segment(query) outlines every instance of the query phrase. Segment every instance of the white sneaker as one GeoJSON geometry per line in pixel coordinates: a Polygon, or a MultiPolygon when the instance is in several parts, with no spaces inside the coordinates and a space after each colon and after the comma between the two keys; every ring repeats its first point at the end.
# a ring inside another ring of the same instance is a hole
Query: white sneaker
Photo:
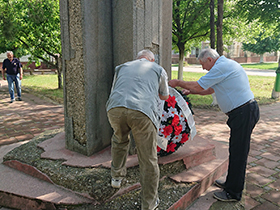
{"type": "Polygon", "coordinates": [[[155,207],[151,210],[156,210],[158,208],[160,200],[158,198],[155,205],[155,207]]]}
{"type": "Polygon", "coordinates": [[[116,179],[118,178],[112,178],[111,181],[111,186],[114,188],[120,188],[122,179],[120,178],[116,179]]]}

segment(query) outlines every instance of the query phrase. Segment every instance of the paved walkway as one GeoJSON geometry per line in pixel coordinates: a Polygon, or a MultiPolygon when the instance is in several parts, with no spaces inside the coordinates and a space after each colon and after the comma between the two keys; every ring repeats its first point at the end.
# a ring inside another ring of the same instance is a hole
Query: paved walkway
{"type": "MultiPolygon", "coordinates": [[[[261,113],[261,118],[254,131],[252,138],[251,148],[248,163],[246,183],[246,191],[244,195],[246,205],[246,209],[251,209],[258,210],[265,209],[273,210],[280,209],[280,129],[280,102],[273,104],[260,107],[261,113]]],[[[0,90],[0,146],[31,139],[35,136],[46,130],[51,130],[63,127],[64,123],[63,107],[52,103],[52,102],[23,91],[22,97],[23,101],[10,104],[9,95],[7,89],[6,81],[0,80],[1,85],[0,90]]],[[[199,136],[212,139],[227,144],[228,142],[229,130],[226,124],[227,117],[221,112],[203,109],[194,109],[195,115],[196,126],[199,136]]],[[[210,203],[216,201],[212,198],[213,192],[218,188],[212,187],[206,193],[201,196],[193,206],[192,209],[202,209],[198,207],[201,203],[206,202],[210,203]]]]}
{"type": "Polygon", "coordinates": [[[10,99],[7,87],[7,82],[3,80],[0,80],[0,84],[3,84],[0,87],[0,146],[31,139],[35,136],[47,130],[52,130],[58,128],[60,128],[64,126],[63,106],[54,104],[49,100],[35,96],[23,90],[22,97],[23,101],[15,101],[14,103],[10,103],[10,99]]]}

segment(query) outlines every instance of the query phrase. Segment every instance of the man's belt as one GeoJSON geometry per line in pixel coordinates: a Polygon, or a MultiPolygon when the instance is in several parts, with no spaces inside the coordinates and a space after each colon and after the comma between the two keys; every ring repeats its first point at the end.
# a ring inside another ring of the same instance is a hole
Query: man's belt
{"type": "Polygon", "coordinates": [[[226,115],[230,115],[230,114],[238,109],[243,107],[251,103],[255,102],[255,99],[252,99],[247,102],[243,104],[236,108],[235,108],[232,110],[226,113],[226,115]]]}

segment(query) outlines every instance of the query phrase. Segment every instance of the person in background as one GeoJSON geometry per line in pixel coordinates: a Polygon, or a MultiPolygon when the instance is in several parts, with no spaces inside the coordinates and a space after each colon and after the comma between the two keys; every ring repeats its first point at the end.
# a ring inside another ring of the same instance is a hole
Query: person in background
{"type": "Polygon", "coordinates": [[[192,94],[207,95],[215,92],[220,109],[228,116],[227,124],[230,128],[229,147],[229,161],[227,177],[225,183],[216,179],[215,183],[217,186],[223,189],[223,191],[214,193],[215,198],[221,201],[240,201],[244,187],[247,159],[250,147],[251,134],[255,126],[259,119],[259,108],[250,87],[247,75],[241,65],[234,61],[218,54],[214,49],[203,49],[197,58],[204,69],[208,70],[207,74],[203,76],[197,81],[170,80],[168,84],[172,87],[180,86],[186,90],[182,91],[186,94],[192,94]]]}
{"type": "Polygon", "coordinates": [[[154,54],[148,50],[143,50],[138,53],[136,60],[127,62],[116,67],[110,96],[106,104],[106,108],[109,121],[114,132],[112,137],[111,146],[112,161],[111,164],[111,173],[112,177],[111,184],[113,188],[120,188],[122,179],[126,176],[126,163],[129,146],[129,141],[128,136],[131,130],[136,146],[138,159],[139,163],[141,191],[141,210],[155,210],[159,204],[158,192],[159,176],[159,170],[157,154],[157,133],[161,117],[157,110],[158,97],[162,100],[168,99],[169,95],[167,72],[162,67],[155,63],[154,54]]]}
{"type": "Polygon", "coordinates": [[[22,101],[21,96],[21,82],[23,75],[22,65],[18,59],[16,58],[14,58],[13,53],[12,51],[8,51],[7,54],[7,58],[3,61],[2,72],[2,76],[4,80],[6,80],[5,76],[5,72],[7,75],[8,87],[11,100],[10,103],[12,103],[15,101],[14,86],[14,82],[16,87],[17,93],[17,99],[18,101],[22,101]]]}

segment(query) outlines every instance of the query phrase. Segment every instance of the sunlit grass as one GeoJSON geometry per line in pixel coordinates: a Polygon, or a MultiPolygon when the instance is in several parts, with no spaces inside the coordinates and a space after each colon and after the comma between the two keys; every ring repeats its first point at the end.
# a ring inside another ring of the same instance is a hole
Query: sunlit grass
{"type": "MultiPolygon", "coordinates": [[[[34,93],[39,94],[48,97],[57,102],[61,104],[63,103],[63,89],[58,89],[58,82],[57,75],[25,75],[22,81],[23,91],[26,87],[34,93]]],[[[251,88],[259,104],[267,104],[275,102],[275,99],[271,99],[271,95],[274,85],[275,77],[254,76],[248,76],[251,88]]],[[[195,95],[189,95],[190,100],[193,105],[198,107],[211,105],[212,101],[212,95],[205,96],[195,95]]],[[[206,73],[185,72],[183,74],[183,79],[186,81],[196,81],[202,76],[206,73]]],[[[178,71],[172,71],[172,79],[177,78],[178,71]]]]}
{"type": "MultiPolygon", "coordinates": [[[[276,70],[278,66],[278,63],[276,62],[272,62],[274,63],[257,63],[241,64],[241,65],[243,68],[252,69],[270,70],[276,70]]],[[[178,67],[178,64],[172,64],[172,67],[178,67]]],[[[187,64],[187,66],[191,67],[194,64],[187,64]]]]}
{"type": "Polygon", "coordinates": [[[243,68],[254,69],[270,70],[276,70],[278,66],[278,63],[276,62],[274,63],[260,63],[246,64],[242,64],[243,68]]]}
{"type": "MultiPolygon", "coordinates": [[[[260,105],[265,104],[267,104],[275,102],[276,100],[271,98],[271,94],[274,86],[275,78],[276,77],[255,76],[248,75],[249,80],[251,89],[256,99],[260,105]]],[[[212,101],[212,96],[210,95],[205,96],[195,95],[189,95],[191,102],[194,106],[198,106],[211,105],[212,101]]],[[[206,74],[204,73],[184,72],[183,75],[183,80],[188,81],[196,81],[202,76],[206,74]]],[[[172,71],[172,79],[176,79],[177,77],[178,72],[176,71],[172,71]]]]}
{"type": "Polygon", "coordinates": [[[25,87],[26,88],[30,90],[34,93],[42,95],[52,99],[53,100],[61,104],[63,103],[63,89],[58,89],[58,76],[56,75],[24,75],[22,82],[23,91],[25,87]]]}

